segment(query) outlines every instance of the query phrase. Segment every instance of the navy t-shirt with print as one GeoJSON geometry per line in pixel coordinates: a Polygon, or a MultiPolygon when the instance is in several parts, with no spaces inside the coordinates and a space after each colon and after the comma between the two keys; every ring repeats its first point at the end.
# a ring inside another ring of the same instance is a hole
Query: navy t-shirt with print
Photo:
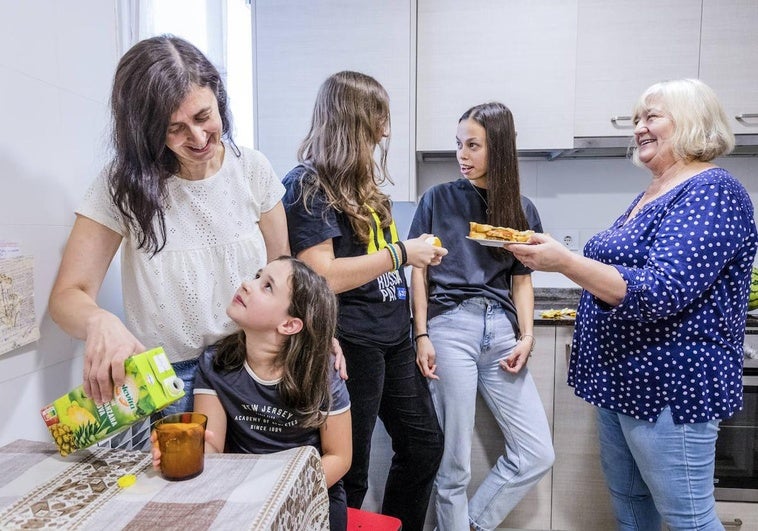
{"type": "MultiPolygon", "coordinates": [[[[277,389],[278,381],[265,381],[258,377],[246,362],[237,371],[219,372],[212,367],[216,349],[208,348],[199,359],[199,365],[194,384],[194,394],[210,394],[218,397],[227,416],[227,431],[224,451],[228,453],[271,453],[305,445],[315,446],[321,454],[320,428],[301,428],[296,412],[284,404],[277,389]]],[[[329,414],[334,415],[347,411],[350,407],[349,395],[345,384],[337,372],[330,370],[332,402],[329,414]]]]}
{"type": "MultiPolygon", "coordinates": [[[[339,306],[338,335],[358,344],[396,345],[408,339],[410,332],[410,313],[407,284],[405,274],[402,268],[398,271],[388,272],[357,288],[338,294],[339,306]]],[[[302,199],[302,181],[310,175],[304,166],[299,165],[287,174],[283,180],[286,190],[283,202],[286,211],[291,251],[294,257],[304,250],[331,239],[333,244],[335,258],[363,256],[369,252],[367,245],[357,240],[346,215],[328,207],[322,194],[316,195],[306,208],[302,199]]],[[[382,231],[386,242],[393,241],[388,228],[382,231]]]]}
{"type": "Polygon", "coordinates": [[[578,395],[594,405],[640,419],[655,421],[664,408],[670,407],[674,421],[679,424],[728,418],[742,407],[742,360],[747,301],[751,270],[758,243],[752,203],[743,186],[725,170],[716,167],[700,173],[644,206],[636,216],[626,219],[641,197],[641,193],[610,228],[592,237],[584,248],[584,256],[615,266],[627,284],[627,294],[619,305],[611,308],[587,292],[583,292],[578,309],[568,381],[578,395]]]}
{"type": "MultiPolygon", "coordinates": [[[[418,205],[409,233],[409,239],[425,233],[433,234],[441,238],[442,244],[449,251],[440,264],[427,269],[429,295],[428,320],[453,308],[465,300],[474,297],[486,297],[500,303],[516,331],[518,331],[516,310],[510,292],[511,276],[528,274],[532,271],[517,260],[511,253],[483,246],[466,238],[469,232],[469,222],[487,223],[486,206],[487,190],[474,187],[467,179],[459,179],[455,181],[436,185],[425,192],[418,205]]],[[[542,233],[542,226],[537,209],[529,199],[522,195],[521,201],[530,229],[542,233]]]]}

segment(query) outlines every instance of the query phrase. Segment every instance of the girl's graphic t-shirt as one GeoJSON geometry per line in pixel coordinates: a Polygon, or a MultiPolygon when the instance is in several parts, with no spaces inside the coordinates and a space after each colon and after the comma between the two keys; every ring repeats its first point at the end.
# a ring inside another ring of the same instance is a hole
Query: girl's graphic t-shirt
{"type": "MultiPolygon", "coordinates": [[[[195,380],[194,394],[210,394],[218,397],[227,415],[227,432],[224,452],[230,453],[270,453],[305,445],[315,446],[321,453],[320,433],[318,428],[304,428],[299,424],[297,412],[284,404],[277,389],[278,380],[268,381],[259,378],[246,363],[239,369],[227,372],[216,371],[213,367],[214,349],[208,349],[200,358],[199,368],[195,380]]],[[[342,414],[351,407],[346,386],[337,371],[330,371],[332,400],[331,408],[324,412],[330,415],[342,414]]]]}

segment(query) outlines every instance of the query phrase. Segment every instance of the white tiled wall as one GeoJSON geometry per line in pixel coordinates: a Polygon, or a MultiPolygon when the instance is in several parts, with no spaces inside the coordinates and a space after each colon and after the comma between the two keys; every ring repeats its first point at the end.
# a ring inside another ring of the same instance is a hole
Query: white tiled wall
{"type": "MultiPolygon", "coordinates": [[[[0,140],[0,240],[19,242],[24,255],[34,256],[34,303],[41,336],[39,341],[0,356],[0,401],[4,412],[0,425],[0,445],[19,438],[45,440],[49,437],[39,414],[42,406],[80,383],[82,368],[81,345],[59,330],[47,313],[47,299],[56,273],[62,250],[74,219],[73,210],[106,158],[104,146],[108,122],[107,104],[112,76],[117,61],[116,0],[85,0],[76,2],[0,0],[0,100],[4,106],[0,140]]],[[[120,313],[118,270],[113,267],[103,286],[101,304],[120,313]]]]}

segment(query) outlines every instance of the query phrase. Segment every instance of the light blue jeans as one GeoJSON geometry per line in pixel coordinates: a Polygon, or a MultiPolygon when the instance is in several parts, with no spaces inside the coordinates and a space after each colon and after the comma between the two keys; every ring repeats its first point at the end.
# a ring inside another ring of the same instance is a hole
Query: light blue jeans
{"type": "Polygon", "coordinates": [[[664,409],[657,421],[653,423],[597,407],[597,414],[602,466],[611,496],[613,506],[620,531],[638,531],[660,530],[662,519],[671,531],[724,531],[715,510],[714,487],[715,446],[718,430],[718,420],[701,423],[675,424],[669,408],[664,409]]]}
{"type": "Polygon", "coordinates": [[[514,375],[503,371],[498,364],[515,346],[516,340],[513,328],[499,303],[478,296],[465,301],[457,307],[430,320],[427,328],[436,352],[438,380],[430,380],[430,388],[435,407],[445,438],[443,457],[435,482],[437,493],[435,504],[438,530],[443,531],[468,530],[470,525],[479,530],[494,529],[552,466],[554,457],[550,430],[543,406],[530,373],[525,369],[514,375]],[[470,500],[466,497],[471,474],[470,465],[477,388],[495,417],[505,440],[504,451],[470,500]]]}

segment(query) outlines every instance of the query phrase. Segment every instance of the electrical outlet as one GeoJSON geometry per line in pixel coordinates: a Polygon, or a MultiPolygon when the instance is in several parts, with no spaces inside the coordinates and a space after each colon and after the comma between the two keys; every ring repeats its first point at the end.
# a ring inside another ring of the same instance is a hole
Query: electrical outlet
{"type": "Polygon", "coordinates": [[[578,251],[580,243],[579,240],[579,231],[575,229],[557,229],[554,234],[557,240],[565,245],[569,250],[574,251],[578,251]]]}

